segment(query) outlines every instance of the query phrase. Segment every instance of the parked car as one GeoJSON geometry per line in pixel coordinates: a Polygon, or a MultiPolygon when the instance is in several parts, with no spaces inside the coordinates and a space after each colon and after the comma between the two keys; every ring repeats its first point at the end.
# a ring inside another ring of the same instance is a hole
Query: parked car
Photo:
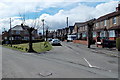
{"type": "Polygon", "coordinates": [[[51,40],[52,42],[52,38],[48,38],[49,43],[51,40]]]}
{"type": "Polygon", "coordinates": [[[60,42],[60,40],[58,39],[52,39],[52,41],[50,43],[53,45],[61,45],[60,42]]]}

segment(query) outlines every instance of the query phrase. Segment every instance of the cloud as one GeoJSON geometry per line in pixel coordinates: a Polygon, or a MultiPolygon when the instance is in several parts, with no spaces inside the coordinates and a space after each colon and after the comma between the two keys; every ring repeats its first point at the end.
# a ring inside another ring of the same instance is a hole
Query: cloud
{"type": "MultiPolygon", "coordinates": [[[[37,23],[39,22],[39,25],[37,26],[41,26],[42,24],[41,19],[45,19],[45,24],[50,27],[49,28],[54,30],[55,29],[66,27],[66,17],[69,17],[69,25],[74,25],[75,22],[83,22],[87,20],[91,19],[95,17],[96,18],[111,12],[115,11],[116,6],[117,8],[118,1],[109,1],[111,2],[107,2],[99,4],[95,7],[88,6],[84,4],[79,3],[78,6],[76,3],[76,7],[72,8],[68,10],[65,10],[64,8],[58,11],[56,14],[52,15],[44,13],[41,15],[36,19],[37,23]]],[[[1,12],[0,13],[1,18],[0,21],[0,27],[3,27],[0,30],[4,28],[9,29],[9,17],[12,17],[12,26],[19,24],[23,23],[22,22],[19,17],[15,16],[18,15],[20,13],[25,13],[39,11],[47,9],[45,8],[54,7],[67,7],[67,5],[71,5],[72,7],[72,3],[79,1],[84,1],[82,0],[74,0],[74,2],[70,2],[71,0],[68,3],[67,1],[69,0],[59,0],[59,2],[55,1],[57,2],[50,2],[46,0],[42,1],[35,2],[35,1],[31,3],[32,0],[31,0],[28,2],[11,2],[11,0],[4,0],[6,1],[1,1],[0,4],[0,8],[1,12]]],[[[34,26],[35,20],[33,19],[28,19],[27,21],[26,19],[26,24],[30,26],[34,26]]],[[[105,1],[106,0],[101,0],[101,1],[105,1]]],[[[107,0],[108,1],[110,0],[107,0]]]]}
{"type": "MultiPolygon", "coordinates": [[[[15,1],[11,0],[1,0],[1,2],[104,2],[113,1],[113,0],[13,0],[15,1]]],[[[118,1],[119,0],[115,0],[114,1],[118,1]]]]}
{"type": "Polygon", "coordinates": [[[59,10],[59,12],[54,15],[44,14],[43,14],[39,17],[40,19],[44,18],[47,22],[46,24],[51,25],[52,30],[53,29],[56,29],[66,27],[66,17],[69,17],[69,25],[74,25],[75,22],[83,22],[90,19],[95,18],[97,18],[104,15],[109,13],[115,11],[116,8],[118,3],[117,1],[113,1],[106,3],[102,3],[96,6],[97,7],[92,7],[81,4],[80,4],[76,7],[66,11],[64,10],[59,10]]]}

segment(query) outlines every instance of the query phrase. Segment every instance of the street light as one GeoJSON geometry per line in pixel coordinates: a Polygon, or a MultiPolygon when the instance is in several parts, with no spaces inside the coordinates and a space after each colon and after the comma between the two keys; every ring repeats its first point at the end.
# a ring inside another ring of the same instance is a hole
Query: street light
{"type": "Polygon", "coordinates": [[[43,40],[44,38],[44,19],[40,20],[43,22],[43,40]]]}
{"type": "Polygon", "coordinates": [[[11,31],[12,33],[11,26],[11,17],[10,19],[10,45],[12,48],[12,34],[11,31]]]}

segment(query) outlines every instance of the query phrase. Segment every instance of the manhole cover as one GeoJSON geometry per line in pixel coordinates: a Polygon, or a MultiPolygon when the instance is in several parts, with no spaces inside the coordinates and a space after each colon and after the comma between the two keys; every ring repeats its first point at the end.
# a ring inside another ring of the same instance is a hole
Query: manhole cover
{"type": "Polygon", "coordinates": [[[40,71],[39,76],[45,77],[50,76],[54,73],[44,71],[42,72],[41,73],[40,71]]]}

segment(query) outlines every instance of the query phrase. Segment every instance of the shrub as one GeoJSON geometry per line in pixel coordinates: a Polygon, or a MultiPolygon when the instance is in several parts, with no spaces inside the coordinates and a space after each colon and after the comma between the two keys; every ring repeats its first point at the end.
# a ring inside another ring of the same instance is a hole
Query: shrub
{"type": "Polygon", "coordinates": [[[29,51],[27,50],[29,49],[25,48],[26,51],[29,51]]]}

